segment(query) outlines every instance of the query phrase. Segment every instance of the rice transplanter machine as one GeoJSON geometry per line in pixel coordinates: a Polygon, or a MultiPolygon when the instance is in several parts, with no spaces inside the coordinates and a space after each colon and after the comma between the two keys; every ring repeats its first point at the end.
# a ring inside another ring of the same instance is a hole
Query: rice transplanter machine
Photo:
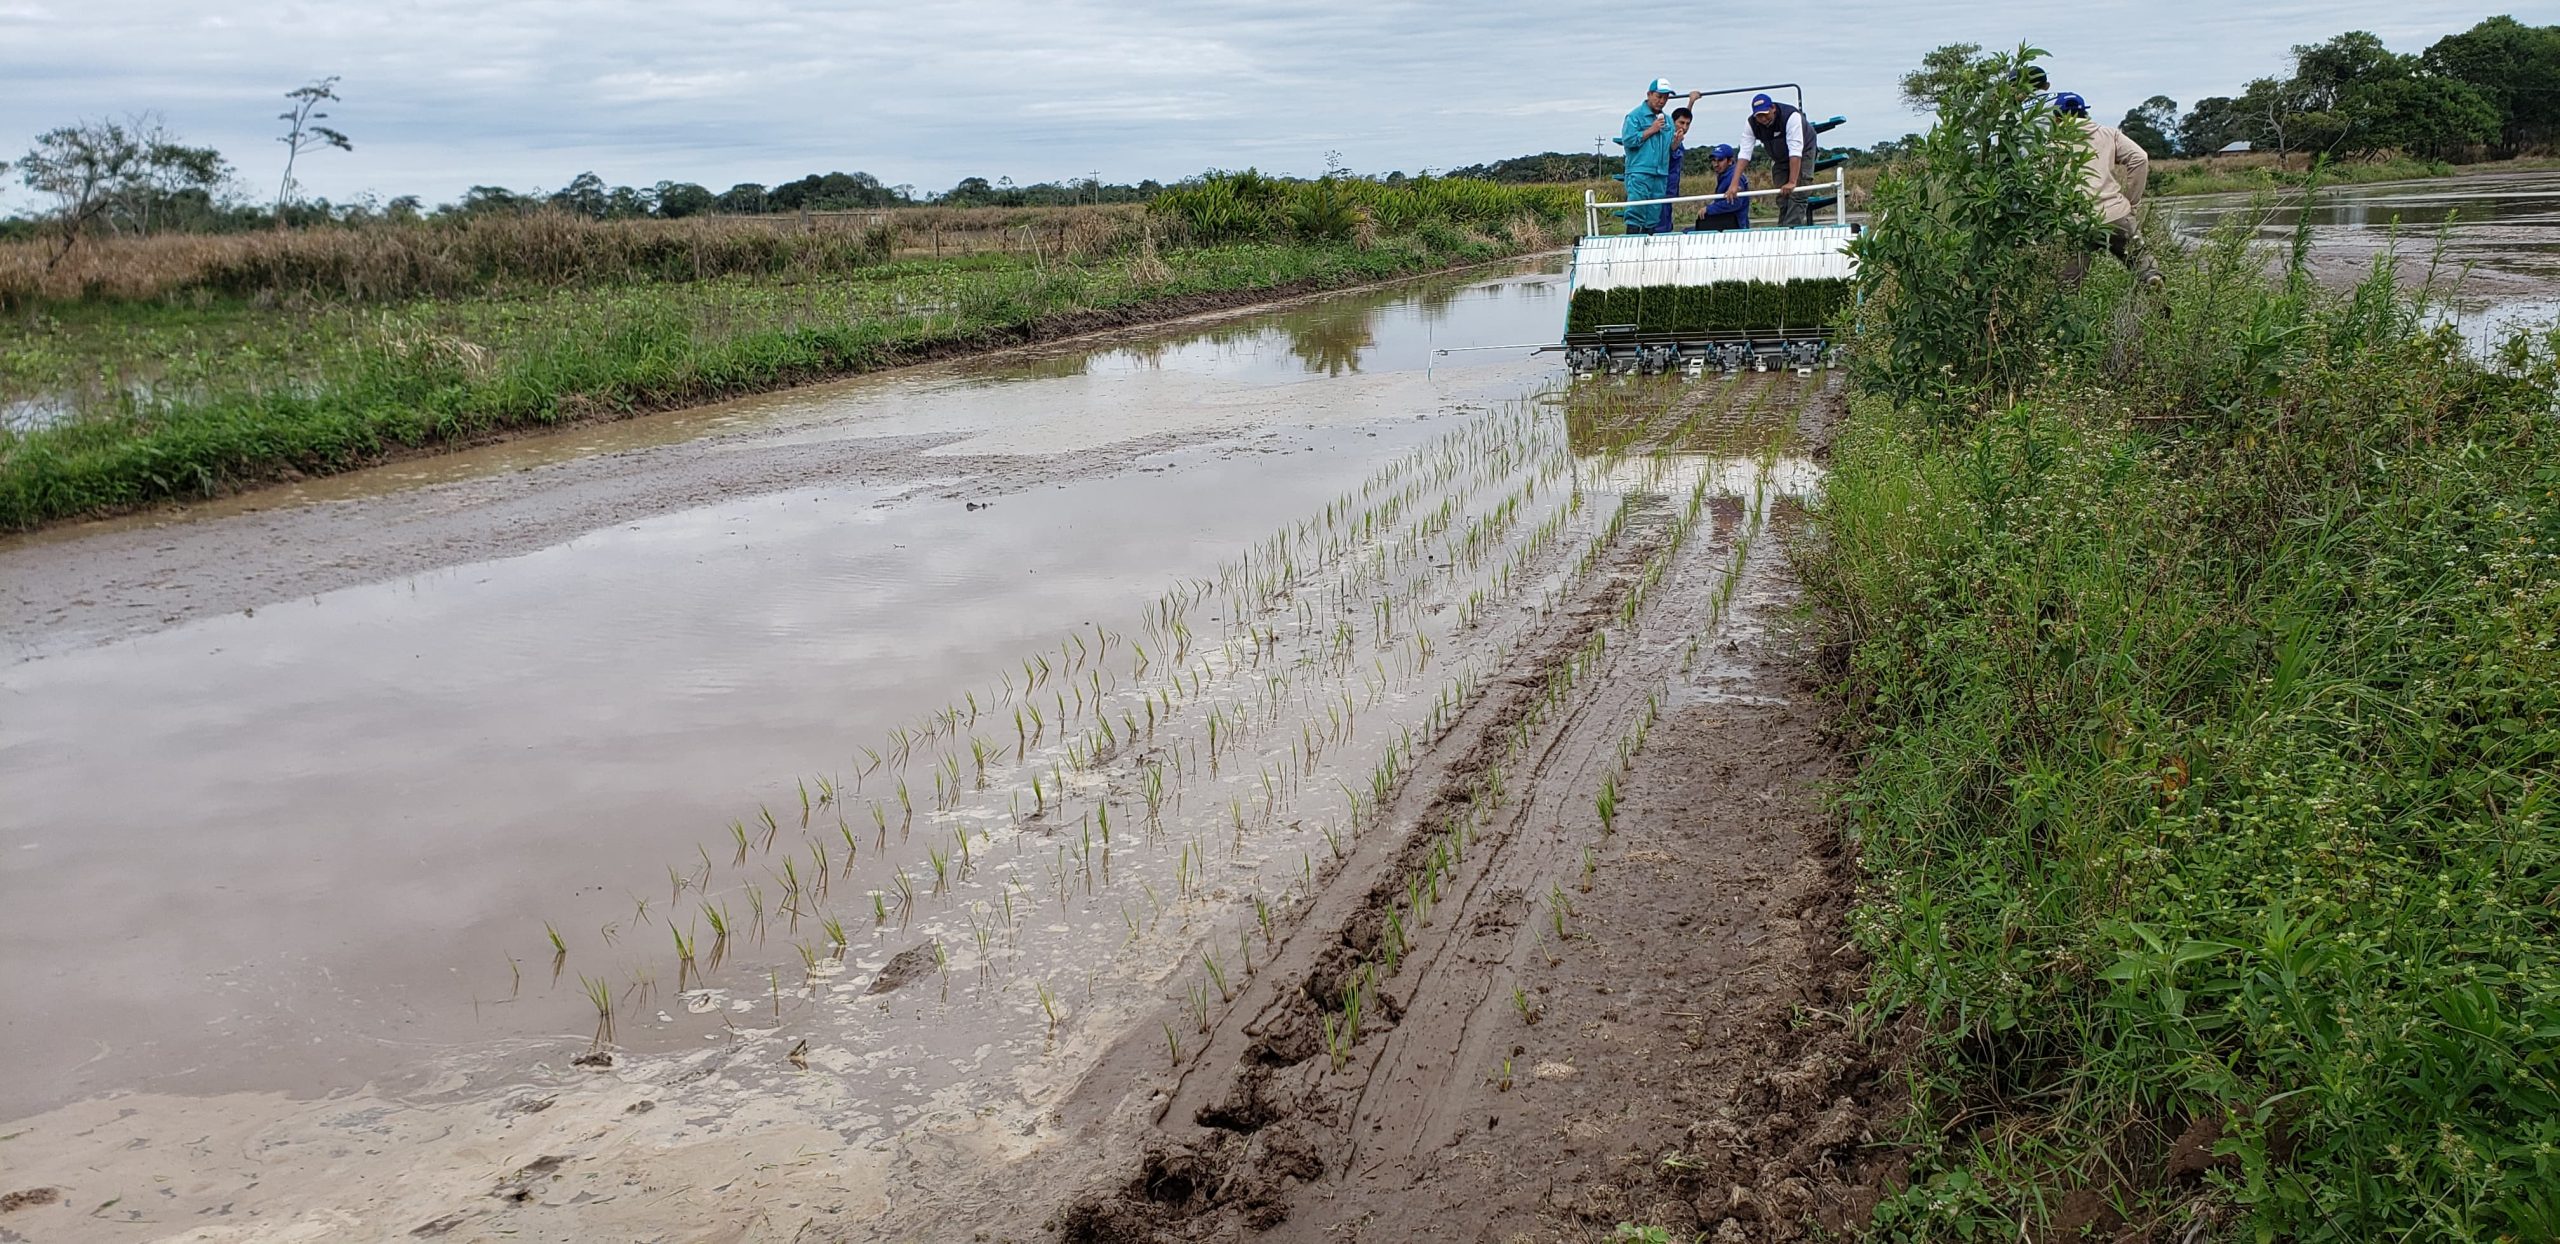
{"type": "MultiPolygon", "coordinates": [[[[1830,217],[1825,223],[1712,231],[1602,234],[1603,212],[1634,207],[1700,208],[1718,197],[1709,173],[1709,193],[1612,203],[1585,192],[1585,227],[1571,257],[1569,310],[1562,348],[1572,372],[1615,374],[1792,369],[1804,374],[1834,362],[1837,351],[1829,321],[1854,293],[1855,265],[1846,247],[1861,229],[1846,219],[1844,155],[1819,156],[1814,171],[1831,170],[1829,193],[1808,200],[1815,212],[1830,217]]],[[[1801,108],[1802,88],[1790,83],[1707,92],[1712,97],[1792,89],[1801,108]]],[[[1782,192],[1773,188],[1744,191],[1743,198],[1770,198],[1782,192]]],[[[1818,132],[1834,128],[1843,118],[1834,117],[1813,127],[1818,132]]]]}

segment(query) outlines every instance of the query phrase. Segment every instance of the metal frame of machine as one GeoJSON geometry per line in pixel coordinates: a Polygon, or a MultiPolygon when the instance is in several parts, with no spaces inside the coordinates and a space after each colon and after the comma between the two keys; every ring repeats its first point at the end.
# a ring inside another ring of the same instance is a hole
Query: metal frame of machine
{"type": "MultiPolygon", "coordinates": [[[[1786,281],[1855,277],[1855,264],[1843,249],[1861,228],[1847,221],[1844,170],[1834,166],[1829,201],[1815,200],[1815,207],[1830,207],[1833,219],[1827,224],[1725,231],[1603,235],[1599,230],[1603,210],[1709,202],[1720,197],[1714,193],[1605,203],[1592,190],[1585,193],[1586,230],[1575,246],[1567,290],[1698,285],[1732,281],[1786,281]]],[[[1566,332],[1561,348],[1572,371],[1654,374],[1682,369],[1694,375],[1711,366],[1728,373],[1788,368],[1804,374],[1835,361],[1836,348],[1827,325],[1781,326],[1702,332],[1646,332],[1633,325],[1599,325],[1582,332],[1566,332]]],[[[1794,83],[1701,92],[1702,97],[1793,90],[1801,113],[1802,90],[1794,83]]],[[[1775,188],[1742,192],[1744,198],[1774,197],[1783,192],[1775,188]]],[[[1840,123],[1835,117],[1814,127],[1818,133],[1840,123]]]]}

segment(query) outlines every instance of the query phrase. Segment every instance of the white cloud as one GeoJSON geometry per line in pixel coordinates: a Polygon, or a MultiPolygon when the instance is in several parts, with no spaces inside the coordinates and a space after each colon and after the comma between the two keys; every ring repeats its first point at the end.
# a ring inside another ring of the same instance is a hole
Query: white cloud
{"type": "MultiPolygon", "coordinates": [[[[589,169],[616,183],[776,181],[835,168],[938,189],[964,176],[1174,178],[1215,166],[1313,173],[1334,150],[1359,169],[1440,168],[1543,150],[1588,150],[1658,73],[1690,86],[1753,85],[1721,77],[1800,78],[1817,113],[1847,113],[1846,143],[1895,137],[1919,123],[1899,110],[1895,81],[1928,48],[1960,39],[2001,46],[2025,38],[2048,48],[2056,80],[2112,114],[2156,92],[2189,102],[2283,67],[2289,45],[2367,27],[2405,51],[2477,22],[2484,11],[2443,0],[2292,1],[2213,8],[2100,0],[2065,10],[2025,0],[1988,0],[1966,8],[1840,0],[1799,21],[1764,21],[1744,10],[1664,9],[1657,39],[1629,38],[1629,9],[1487,0],[1464,6],[1346,0],[1180,4],[1167,0],[982,0],[968,5],[809,0],[387,0],[371,5],[191,0],[0,0],[0,158],[32,134],[76,118],[158,109],[177,132],[224,149],[252,183],[271,180],[280,157],[272,122],[287,89],[326,73],[343,76],[332,121],[355,139],[354,153],[320,153],[296,171],[310,191],[343,199],[367,189],[450,200],[471,184],[556,186],[589,169]]],[[[1731,128],[1710,101],[1701,126],[1731,128]]]]}
{"type": "Polygon", "coordinates": [[[593,86],[599,98],[623,102],[670,100],[700,100],[741,93],[754,82],[756,76],[742,70],[669,73],[641,70],[607,74],[594,79],[593,86]]]}

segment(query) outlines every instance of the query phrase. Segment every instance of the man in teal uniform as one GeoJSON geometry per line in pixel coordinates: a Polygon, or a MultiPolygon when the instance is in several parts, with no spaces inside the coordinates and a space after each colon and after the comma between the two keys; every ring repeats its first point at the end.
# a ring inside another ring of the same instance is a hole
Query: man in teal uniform
{"type": "MultiPolygon", "coordinates": [[[[1664,110],[1675,92],[1667,79],[1657,78],[1648,85],[1645,100],[1626,115],[1618,141],[1625,150],[1625,183],[1629,202],[1665,197],[1674,125],[1664,110]]],[[[1666,214],[1660,206],[1622,208],[1628,233],[1651,233],[1661,228],[1666,214]]],[[[1692,92],[1689,97],[1692,107],[1704,93],[1692,92]]]]}

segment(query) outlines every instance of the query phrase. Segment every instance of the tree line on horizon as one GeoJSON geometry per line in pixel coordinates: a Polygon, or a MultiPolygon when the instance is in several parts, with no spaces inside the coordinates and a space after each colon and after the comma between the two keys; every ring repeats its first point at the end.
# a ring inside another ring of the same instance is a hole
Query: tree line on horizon
{"type": "MultiPolygon", "coordinates": [[[[2395,53],[2371,32],[2353,31],[2291,49],[2289,74],[2252,79],[2237,95],[2204,97],[2184,110],[2169,96],[2154,95],[2127,110],[2117,127],[2154,158],[2207,156],[2239,142],[2286,157],[2298,154],[2353,158],[2395,153],[2451,163],[2510,157],[2560,146],[2560,25],[2530,26],[2503,15],[2485,19],[2467,31],[2443,37],[2419,53],[2395,53]]],[[[1931,108],[1944,73],[1981,52],[1972,44],[1936,48],[1900,83],[1904,100],[1915,107],[1931,108]]]]}
{"type": "MultiPolygon", "coordinates": [[[[2291,49],[2291,73],[2252,80],[2237,95],[2204,97],[2182,112],[2177,100],[2156,94],[2129,109],[2117,127],[2155,158],[2211,155],[2238,141],[2285,156],[2314,153],[2350,158],[2393,152],[2452,162],[2508,157],[2560,147],[2560,25],[2529,26],[2510,16],[2494,16],[2413,54],[2393,53],[2371,32],[2355,31],[2291,49]]],[[[1600,181],[1620,175],[1624,159],[1611,153],[1545,152],[1452,169],[1450,175],[1505,182],[1600,181]]],[[[1934,49],[1899,84],[1904,104],[1923,112],[1934,110],[1940,87],[1984,50],[1962,42],[1934,49]]],[[[1887,162],[1920,136],[1910,134],[1859,148],[1825,148],[1849,153],[1851,167],[1887,162]]],[[[1703,147],[1690,147],[1687,162],[1702,168],[1703,147]]]]}
{"type": "MultiPolygon", "coordinates": [[[[0,159],[0,175],[11,174],[48,202],[35,213],[0,217],[0,240],[50,233],[58,244],[56,263],[86,234],[226,233],[275,228],[407,223],[553,211],[599,220],[852,211],[922,205],[969,207],[1046,207],[1151,201],[1171,187],[1154,179],[1112,184],[1099,176],[1018,185],[1009,177],[966,176],[946,191],[921,193],[913,184],[889,184],[867,171],[814,173],[778,184],[740,183],[718,192],[698,183],[664,180],[647,187],[609,184],[593,171],[579,173],[555,191],[475,184],[454,201],[431,207],[417,194],[383,200],[371,194],[343,203],[298,194],[294,162],[308,152],[354,150],[350,136],[324,124],[320,103],[336,103],[339,78],[331,75],[290,91],[279,142],[288,148],[285,172],[272,201],[252,197],[229,160],[217,148],[188,144],[155,113],[79,121],[44,132],[14,162],[0,159]]],[[[1222,174],[1214,168],[1172,184],[1195,185],[1222,174]]],[[[1326,177],[1352,176],[1331,153],[1326,177]]],[[[1408,178],[1400,171],[1372,179],[1395,185],[1408,178]]]]}
{"type": "MultiPolygon", "coordinates": [[[[665,180],[646,187],[609,184],[593,172],[582,172],[554,191],[475,184],[455,201],[431,207],[417,194],[339,203],[298,194],[291,160],[307,152],[352,151],[353,139],[322,124],[317,105],[338,99],[333,76],[284,93],[293,107],[279,116],[289,159],[273,202],[250,197],[232,164],[217,149],[187,143],[150,112],[116,120],[84,120],[40,134],[25,154],[0,166],[48,202],[38,213],[0,219],[0,239],[52,232],[65,252],[85,233],[235,232],[253,229],[447,220],[551,210],[599,220],[875,209],[914,205],[1038,207],[1149,201],[1170,187],[1155,180],[1106,184],[1099,176],[1028,184],[971,176],[936,194],[857,171],[813,173],[780,184],[740,183],[720,192],[692,182],[665,180]]],[[[2411,54],[2394,53],[2370,32],[2354,31],[2292,49],[2289,74],[2252,80],[2237,95],[2205,97],[2182,112],[2176,100],[2156,94],[2126,111],[2119,128],[2154,157],[2207,155],[2239,141],[2286,156],[2307,152],[2350,158],[2392,151],[2451,162],[2500,157],[2560,147],[2560,25],[2533,26],[2499,15],[2411,54]]],[[[1548,152],[1453,168],[1445,175],[1509,183],[1591,181],[1617,176],[1623,163],[1616,154],[1548,152]]],[[[1906,104],[1932,109],[1940,83],[1981,49],[1956,43],[1932,51],[1899,84],[1906,104]]],[[[1854,166],[1889,161],[1917,136],[1845,150],[1854,166]]],[[[1401,171],[1370,178],[1392,184],[1408,180],[1401,171]]],[[[1349,176],[1334,160],[1326,176],[1349,176]]]]}

